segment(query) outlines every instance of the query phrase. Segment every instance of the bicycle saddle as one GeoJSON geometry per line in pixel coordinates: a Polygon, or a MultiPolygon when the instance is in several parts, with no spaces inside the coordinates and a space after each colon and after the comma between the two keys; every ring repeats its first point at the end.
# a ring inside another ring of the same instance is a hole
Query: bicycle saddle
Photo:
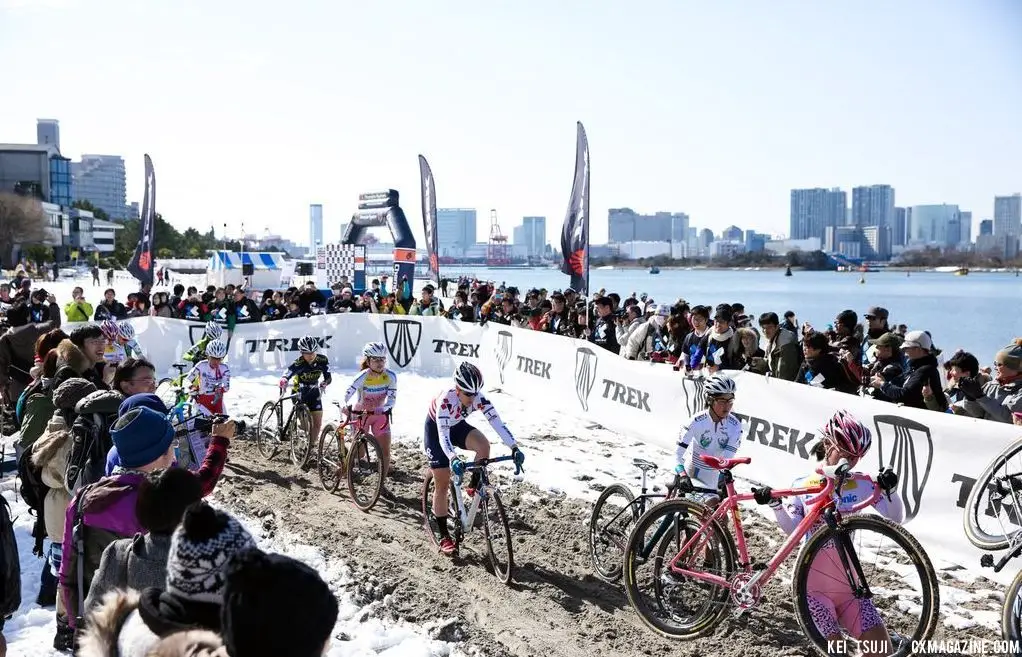
{"type": "Polygon", "coordinates": [[[192,365],[185,363],[173,363],[172,367],[183,370],[188,368],[192,365]]]}
{"type": "Polygon", "coordinates": [[[709,467],[718,470],[729,470],[738,465],[751,463],[751,457],[721,458],[705,454],[701,454],[700,459],[709,467]]]}
{"type": "Polygon", "coordinates": [[[646,471],[655,471],[658,466],[650,461],[638,458],[633,458],[633,464],[641,470],[646,471]]]}

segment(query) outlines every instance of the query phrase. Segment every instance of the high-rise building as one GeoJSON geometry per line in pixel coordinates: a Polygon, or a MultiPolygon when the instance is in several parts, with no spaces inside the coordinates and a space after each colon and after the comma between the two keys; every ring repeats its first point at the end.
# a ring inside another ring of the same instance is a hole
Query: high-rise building
{"type": "Polygon", "coordinates": [[[789,238],[794,239],[804,239],[815,237],[822,241],[827,227],[839,227],[845,225],[847,196],[844,191],[836,188],[832,189],[816,188],[812,189],[791,189],[789,238]]]}
{"type": "Polygon", "coordinates": [[[966,247],[972,243],[972,211],[960,211],[959,216],[959,228],[960,230],[957,242],[961,246],[966,247]]]}
{"type": "Polygon", "coordinates": [[[909,244],[944,246],[948,245],[949,232],[954,236],[951,244],[955,244],[960,233],[960,228],[958,223],[959,209],[957,205],[943,204],[939,205],[925,205],[911,206],[911,224],[909,238],[909,244]]]}
{"type": "Polygon", "coordinates": [[[993,220],[989,219],[985,219],[980,222],[979,227],[979,236],[993,235],[993,220]]]}
{"type": "Polygon", "coordinates": [[[731,225],[722,232],[722,239],[726,241],[744,241],[744,231],[737,226],[731,225]]]}
{"type": "Polygon", "coordinates": [[[527,257],[542,257],[546,247],[546,217],[523,217],[523,224],[513,229],[513,245],[523,247],[527,257]]]}
{"type": "Polygon", "coordinates": [[[906,208],[896,206],[894,216],[894,221],[891,227],[891,242],[892,246],[903,246],[906,244],[907,232],[907,215],[906,208]]]}
{"type": "Polygon", "coordinates": [[[882,226],[889,227],[893,225],[895,218],[895,190],[889,185],[872,185],[853,188],[852,201],[852,225],[861,228],[868,226],[882,226]]]}
{"type": "Polygon", "coordinates": [[[477,216],[476,209],[458,208],[439,208],[437,212],[437,243],[440,256],[463,257],[468,250],[476,243],[476,234],[477,216]]]}
{"type": "Polygon", "coordinates": [[[890,227],[884,226],[867,226],[857,229],[861,232],[864,251],[863,255],[868,259],[874,260],[886,260],[890,259],[891,251],[890,227]]]}
{"type": "Polygon", "coordinates": [[[323,244],[323,213],[321,204],[310,204],[309,225],[310,234],[309,247],[310,252],[315,254],[318,246],[323,244]]]}
{"type": "Polygon", "coordinates": [[[72,198],[71,171],[71,161],[61,156],[53,145],[17,144],[0,144],[0,191],[17,193],[60,206],[70,206],[72,198]]]}
{"type": "Polygon", "coordinates": [[[129,209],[126,203],[126,177],[124,160],[119,156],[109,155],[83,154],[80,162],[71,163],[71,169],[75,200],[88,201],[94,206],[103,210],[113,219],[124,220],[128,218],[129,209]]]}
{"type": "Polygon", "coordinates": [[[37,145],[49,145],[54,147],[59,154],[60,151],[59,126],[59,121],[52,119],[37,119],[37,145]]]}
{"type": "Polygon", "coordinates": [[[1018,237],[1022,234],[1022,194],[1016,193],[1010,196],[995,196],[994,203],[993,234],[1018,237]]]}
{"type": "Polygon", "coordinates": [[[689,225],[689,218],[687,214],[678,212],[657,212],[652,215],[642,215],[629,208],[613,208],[608,211],[608,243],[623,243],[639,241],[661,242],[685,241],[689,225]]]}

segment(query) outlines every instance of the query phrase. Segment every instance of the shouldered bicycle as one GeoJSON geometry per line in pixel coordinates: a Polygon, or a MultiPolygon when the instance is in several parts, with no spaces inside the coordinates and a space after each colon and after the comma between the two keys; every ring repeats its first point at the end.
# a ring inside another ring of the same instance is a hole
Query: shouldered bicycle
{"type": "MultiPolygon", "coordinates": [[[[317,465],[322,487],[329,492],[337,492],[342,477],[346,478],[348,491],[356,507],[365,512],[369,511],[378,501],[384,486],[382,450],[375,437],[365,431],[366,420],[372,414],[367,411],[357,411],[349,409],[340,424],[328,423],[323,429],[319,438],[317,465]]],[[[339,410],[344,409],[339,402],[332,402],[339,410]]]]}
{"type": "Polygon", "coordinates": [[[176,409],[180,406],[185,405],[190,405],[192,401],[190,391],[184,387],[185,370],[192,366],[186,363],[175,363],[171,366],[179,371],[177,377],[163,377],[157,384],[155,393],[169,409],[176,409]]]}
{"type": "Polygon", "coordinates": [[[310,455],[312,442],[311,432],[312,420],[308,407],[302,400],[299,392],[294,388],[292,394],[282,394],[277,400],[265,402],[260,412],[257,424],[257,439],[259,452],[269,460],[273,458],[284,441],[288,440],[290,460],[299,468],[305,467],[310,455]],[[293,401],[292,406],[285,421],[284,414],[284,405],[285,401],[293,401]]]}

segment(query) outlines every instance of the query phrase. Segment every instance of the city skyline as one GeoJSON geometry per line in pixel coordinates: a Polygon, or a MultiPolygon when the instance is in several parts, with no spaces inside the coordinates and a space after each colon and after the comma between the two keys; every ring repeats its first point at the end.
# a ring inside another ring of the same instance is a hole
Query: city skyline
{"type": "Polygon", "coordinates": [[[609,208],[685,212],[693,225],[719,232],[731,224],[775,235],[788,232],[790,189],[891,184],[897,191],[897,206],[949,203],[972,211],[974,222],[993,217],[993,197],[1015,194],[1022,186],[1022,137],[1016,127],[1022,86],[1014,83],[1022,49],[1016,34],[1022,6],[1006,0],[977,4],[907,2],[885,7],[883,22],[857,7],[795,5],[771,7],[652,2],[645,13],[621,7],[525,2],[506,7],[426,6],[401,1],[385,8],[309,2],[283,16],[270,3],[227,0],[218,6],[145,7],[122,0],[13,2],[0,0],[0,56],[11,62],[27,51],[46,76],[16,76],[5,90],[18,100],[0,107],[1,142],[34,143],[37,117],[61,120],[61,151],[75,159],[88,152],[118,153],[125,159],[129,201],[141,199],[143,152],[152,155],[161,182],[158,209],[175,227],[257,232],[284,225],[287,238],[302,239],[310,198],[323,202],[324,234],[333,235],[354,211],[360,191],[395,187],[421,244],[416,154],[426,154],[436,175],[437,205],[476,208],[479,238],[488,232],[488,208],[497,208],[505,235],[525,216],[546,216],[547,241],[555,244],[571,186],[574,122],[582,119],[589,135],[592,161],[592,242],[607,242],[609,208]],[[136,104],[70,103],[103,87],[156,89],[160,103],[136,104]],[[379,107],[343,101],[382,78],[416,104],[379,107]],[[39,43],[73,42],[88,32],[91,46],[76,53],[76,67],[62,66],[62,49],[39,48],[39,43]],[[364,59],[379,36],[363,27],[386,23],[393,46],[364,59]],[[955,33],[956,48],[947,48],[931,35],[955,33]],[[856,34],[870,32],[875,47],[858,48],[856,34]],[[432,33],[430,49],[419,48],[423,25],[432,33]],[[581,23],[590,38],[565,40],[581,23]],[[327,120],[332,106],[345,108],[338,120],[327,120]],[[948,90],[970,102],[947,103],[948,90]],[[520,48],[521,35],[530,34],[530,48],[520,48]]]}

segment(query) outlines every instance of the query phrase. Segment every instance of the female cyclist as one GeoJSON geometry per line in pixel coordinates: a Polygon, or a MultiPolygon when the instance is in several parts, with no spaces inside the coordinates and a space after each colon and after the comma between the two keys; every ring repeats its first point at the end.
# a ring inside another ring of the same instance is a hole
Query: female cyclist
{"type": "Polygon", "coordinates": [[[122,349],[127,357],[138,359],[144,359],[147,357],[136,339],[136,334],[133,325],[127,321],[123,321],[118,323],[118,337],[116,342],[122,349]]]}
{"type": "Polygon", "coordinates": [[[110,319],[100,322],[100,328],[107,341],[104,353],[104,359],[106,363],[118,364],[126,358],[125,350],[120,344],[120,328],[116,320],[110,319]]]}
{"type": "MultiPolygon", "coordinates": [[[[833,553],[820,552],[809,577],[809,604],[818,630],[829,641],[843,641],[842,628],[865,646],[892,646],[890,636],[872,601],[865,598],[856,598],[849,587],[836,587],[834,583],[847,581],[839,556],[833,553]]],[[[847,411],[841,410],[836,413],[821,430],[821,438],[813,450],[813,455],[824,465],[833,466],[845,459],[852,468],[869,450],[872,438],[870,430],[847,411]]],[[[878,513],[896,523],[904,522],[903,501],[895,490],[899,478],[891,469],[883,468],[874,482],[868,475],[854,473],[846,480],[841,491],[835,491],[839,512],[848,515],[846,510],[858,501],[873,494],[876,485],[885,492],[873,506],[878,513]]],[[[787,504],[776,498],[769,503],[779,523],[786,533],[792,533],[805,516],[806,501],[815,495],[787,498],[787,504]]],[[[814,472],[795,481],[792,487],[815,487],[822,483],[821,476],[814,472]]],[[[888,650],[880,654],[889,654],[894,650],[888,650]]]]}
{"type": "MultiPolygon", "coordinates": [[[[732,458],[736,453],[742,441],[742,423],[731,411],[735,400],[736,382],[726,374],[717,371],[705,379],[703,391],[706,410],[692,417],[682,429],[677,443],[675,472],[679,489],[683,492],[692,485],[717,490],[719,481],[719,472],[703,464],[700,455],[707,454],[721,458],[732,458]]],[[[701,502],[713,504],[720,498],[709,494],[701,494],[701,502]]]]}
{"type": "Polygon", "coordinates": [[[194,391],[198,410],[205,415],[224,414],[224,395],[230,388],[230,373],[229,368],[223,361],[227,354],[227,344],[222,340],[216,339],[209,342],[205,349],[206,359],[199,362],[187,376],[187,380],[194,391]]]}
{"type": "MultiPolygon", "coordinates": [[[[358,394],[355,410],[372,412],[366,420],[366,426],[379,444],[383,453],[383,472],[385,477],[390,472],[390,419],[391,411],[396,402],[397,387],[396,374],[391,370],[386,368],[387,350],[383,342],[370,342],[365,345],[362,352],[361,371],[352,382],[345,393],[343,404],[347,406],[352,396],[358,394]]],[[[390,498],[390,493],[384,487],[384,491],[390,498]]]]}
{"type": "Polygon", "coordinates": [[[301,354],[288,368],[278,383],[282,393],[292,378],[296,380],[297,388],[301,401],[305,403],[309,410],[312,420],[312,432],[309,436],[319,436],[322,417],[322,393],[326,386],[330,384],[332,380],[327,356],[317,353],[319,346],[319,341],[312,336],[305,336],[298,341],[298,348],[301,354]]]}
{"type": "Polygon", "coordinates": [[[195,344],[183,355],[182,359],[186,362],[196,363],[201,360],[210,341],[223,338],[223,329],[221,325],[213,321],[208,321],[205,326],[202,338],[195,344]]]}
{"type": "MultiPolygon", "coordinates": [[[[476,460],[489,458],[490,445],[484,434],[464,420],[474,411],[481,411],[506,446],[510,447],[516,464],[521,465],[525,457],[517,446],[514,438],[491,403],[482,395],[483,375],[475,365],[465,362],[457,367],[454,374],[455,387],[444,392],[432,401],[425,421],[423,446],[435,483],[432,505],[441,537],[439,547],[443,554],[452,555],[457,547],[449,535],[447,520],[449,482],[452,471],[459,479],[464,474],[465,462],[455,451],[455,447],[474,452],[476,460]]],[[[474,496],[474,488],[478,486],[478,473],[473,473],[467,493],[474,496]]]]}

